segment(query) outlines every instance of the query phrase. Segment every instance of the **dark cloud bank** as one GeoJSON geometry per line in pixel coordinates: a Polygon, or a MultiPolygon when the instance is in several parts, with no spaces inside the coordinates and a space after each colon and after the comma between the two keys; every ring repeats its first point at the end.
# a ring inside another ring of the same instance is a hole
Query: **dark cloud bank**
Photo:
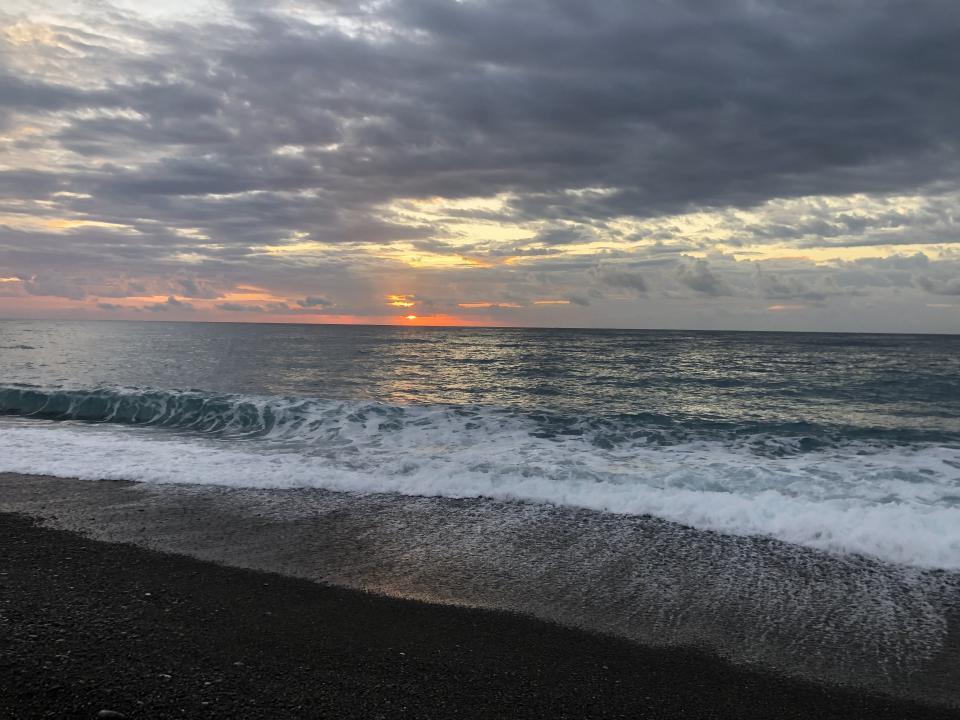
{"type": "MultiPolygon", "coordinates": [[[[398,0],[393,2],[296,4],[265,12],[260,3],[235,3],[228,14],[203,20],[151,20],[99,6],[50,28],[54,42],[7,37],[0,72],[0,126],[9,160],[0,171],[0,275],[23,277],[23,293],[71,298],[167,295],[144,309],[158,313],[194,309],[190,300],[222,299],[239,286],[254,285],[291,299],[285,310],[380,314],[386,292],[419,292],[442,311],[472,299],[522,304],[536,297],[566,297],[574,314],[543,320],[587,324],[752,323],[750,316],[710,316],[724,302],[734,314],[783,298],[813,307],[844,301],[853,323],[890,304],[959,295],[955,204],[960,176],[960,6],[951,1],[857,0],[793,3],[764,0],[583,3],[570,0],[398,0]],[[692,241],[674,215],[700,211],[726,216],[726,246],[877,247],[878,263],[900,245],[938,245],[945,252],[899,269],[841,259],[828,266],[796,261],[765,267],[717,253],[707,238],[692,241]],[[400,200],[496,197],[504,202],[431,221],[399,215],[393,204],[400,200]],[[401,246],[470,256],[476,266],[413,273],[382,248],[401,246]],[[531,229],[525,241],[457,236],[457,227],[471,221],[519,223],[531,229]],[[872,197],[865,210],[850,200],[844,212],[809,197],[872,197]],[[611,308],[612,298],[658,309],[658,316],[611,308]],[[310,255],[268,249],[317,242],[310,255]],[[36,224],[66,218],[89,223],[65,228],[36,224]],[[571,245],[606,241],[589,253],[568,253],[571,245]],[[625,220],[645,229],[637,236],[621,229],[625,220]],[[768,211],[772,200],[786,203],[782,212],[768,211]]],[[[216,306],[226,313],[281,311],[264,303],[223,301],[216,306]]],[[[934,327],[960,330],[959,314],[934,327]]]]}

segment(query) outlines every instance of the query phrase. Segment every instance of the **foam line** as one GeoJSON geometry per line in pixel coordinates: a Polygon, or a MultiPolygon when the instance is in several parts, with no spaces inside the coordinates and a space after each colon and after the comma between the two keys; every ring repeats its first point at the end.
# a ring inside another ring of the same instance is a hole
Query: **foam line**
{"type": "Polygon", "coordinates": [[[258,488],[318,488],[359,493],[382,492],[445,497],[483,497],[581,507],[624,514],[650,514],[698,528],[739,535],[762,535],[836,553],[860,553],[892,562],[925,567],[960,569],[960,468],[955,447],[890,447],[859,444],[781,457],[762,457],[718,441],[636,447],[629,452],[610,452],[578,436],[560,441],[517,431],[517,427],[438,429],[428,424],[385,432],[381,416],[374,424],[362,423],[364,442],[336,437],[336,442],[316,447],[305,444],[216,438],[124,425],[95,425],[19,419],[5,419],[0,430],[0,471],[41,474],[88,479],[125,479],[158,483],[193,483],[258,488]]]}

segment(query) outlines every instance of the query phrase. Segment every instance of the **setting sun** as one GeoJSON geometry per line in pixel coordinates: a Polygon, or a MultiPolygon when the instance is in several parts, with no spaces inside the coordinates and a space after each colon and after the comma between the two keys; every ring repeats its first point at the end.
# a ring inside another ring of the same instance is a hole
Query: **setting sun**
{"type": "Polygon", "coordinates": [[[412,315],[407,315],[406,318],[408,320],[416,320],[418,316],[410,314],[412,315]]]}

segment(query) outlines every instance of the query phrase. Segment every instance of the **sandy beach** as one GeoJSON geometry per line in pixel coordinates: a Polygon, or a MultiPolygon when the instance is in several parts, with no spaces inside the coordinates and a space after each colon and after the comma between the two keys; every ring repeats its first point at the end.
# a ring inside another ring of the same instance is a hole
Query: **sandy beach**
{"type": "MultiPolygon", "coordinates": [[[[30,515],[0,512],[0,544],[4,549],[0,579],[0,610],[5,641],[0,699],[3,717],[94,717],[103,709],[141,718],[188,717],[412,717],[435,718],[468,717],[927,718],[960,717],[955,710],[850,688],[835,687],[732,663],[693,649],[652,647],[603,634],[575,629],[518,614],[427,603],[337,587],[280,574],[233,567],[125,543],[100,541],[37,523],[56,525],[61,508],[74,505],[77,517],[94,512],[76,501],[77,495],[114,496],[114,507],[103,509],[100,535],[124,534],[118,518],[149,514],[132,499],[143,486],[4,476],[6,504],[15,501],[15,486],[34,499],[30,515]]],[[[141,528],[161,536],[148,519],[141,528]]],[[[186,536],[183,520],[172,535],[186,536]]]]}
{"type": "Polygon", "coordinates": [[[718,660],[682,650],[655,650],[510,614],[456,608],[374,596],[271,574],[236,569],[125,545],[92,541],[71,533],[37,527],[29,518],[0,514],[0,543],[5,548],[0,588],[4,633],[0,706],[4,718],[93,718],[103,709],[138,718],[410,717],[415,718],[681,718],[952,718],[957,713],[780,678],[738,668],[718,660]]]}

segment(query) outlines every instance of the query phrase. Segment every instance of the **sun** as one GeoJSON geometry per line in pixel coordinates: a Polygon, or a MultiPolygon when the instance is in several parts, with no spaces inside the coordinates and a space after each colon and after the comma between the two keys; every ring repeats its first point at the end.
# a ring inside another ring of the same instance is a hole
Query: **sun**
{"type": "Polygon", "coordinates": [[[407,315],[406,318],[408,320],[416,320],[418,316],[410,314],[412,315],[407,315]]]}

